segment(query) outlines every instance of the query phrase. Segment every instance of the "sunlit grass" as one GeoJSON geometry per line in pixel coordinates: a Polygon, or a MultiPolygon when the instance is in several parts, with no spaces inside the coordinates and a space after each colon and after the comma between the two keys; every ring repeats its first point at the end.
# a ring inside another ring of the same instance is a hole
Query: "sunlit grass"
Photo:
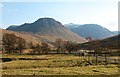
{"type": "MultiPolygon", "coordinates": [[[[5,55],[2,57],[11,58],[15,58],[18,60],[14,60],[9,62],[4,62],[3,65],[3,69],[2,74],[13,75],[34,75],[32,74],[39,75],[102,75],[100,74],[109,75],[113,75],[118,73],[118,69],[117,65],[110,64],[106,66],[107,65],[86,65],[84,58],[85,60],[85,58],[77,56],[71,55],[57,54],[55,55],[13,55],[7,56],[9,55],[5,55]],[[20,60],[16,58],[44,58],[44,60],[20,60]]],[[[93,58],[89,59],[92,60],[92,59],[93,58]]]]}

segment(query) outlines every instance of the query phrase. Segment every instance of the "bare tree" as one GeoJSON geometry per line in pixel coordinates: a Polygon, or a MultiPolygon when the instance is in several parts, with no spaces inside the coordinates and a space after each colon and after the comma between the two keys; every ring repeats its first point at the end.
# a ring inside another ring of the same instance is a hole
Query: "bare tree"
{"type": "Polygon", "coordinates": [[[36,46],[32,43],[34,42],[30,42],[29,44],[28,42],[28,46],[30,49],[34,49],[36,46]]]}
{"type": "Polygon", "coordinates": [[[92,37],[89,36],[84,39],[88,40],[89,42],[93,41],[92,37]]]}
{"type": "Polygon", "coordinates": [[[41,44],[41,48],[42,54],[45,53],[45,54],[48,53],[49,49],[50,49],[47,43],[42,42],[41,44]]]}
{"type": "Polygon", "coordinates": [[[71,52],[75,50],[75,43],[74,43],[70,41],[66,41],[64,45],[66,50],[71,54],[71,52]]]}
{"type": "Polygon", "coordinates": [[[26,40],[20,37],[17,37],[17,48],[20,52],[21,55],[23,49],[26,48],[26,40]]]}
{"type": "Polygon", "coordinates": [[[55,44],[55,45],[57,49],[57,53],[61,52],[62,46],[63,46],[63,42],[62,39],[56,39],[55,44]]]}
{"type": "Polygon", "coordinates": [[[42,52],[41,51],[41,47],[38,43],[37,46],[33,48],[33,54],[41,54],[42,52]]]}
{"type": "Polygon", "coordinates": [[[4,49],[8,52],[5,52],[9,54],[13,53],[13,51],[15,48],[16,42],[16,38],[17,38],[15,34],[4,34],[2,40],[3,45],[4,49]]]}
{"type": "Polygon", "coordinates": [[[25,48],[25,43],[26,43],[25,39],[24,39],[20,37],[18,37],[14,34],[4,34],[2,40],[4,49],[6,50],[8,54],[14,53],[14,50],[19,50],[20,52],[21,55],[21,51],[25,48]]]}

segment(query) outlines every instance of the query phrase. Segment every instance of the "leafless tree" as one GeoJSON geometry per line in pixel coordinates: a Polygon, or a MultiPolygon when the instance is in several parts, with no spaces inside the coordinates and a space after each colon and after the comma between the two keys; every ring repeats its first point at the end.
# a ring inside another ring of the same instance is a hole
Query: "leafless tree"
{"type": "Polygon", "coordinates": [[[66,50],[71,54],[71,52],[75,50],[75,43],[74,43],[70,41],[66,41],[64,45],[66,50]]]}
{"type": "Polygon", "coordinates": [[[21,55],[22,51],[22,50],[26,48],[26,40],[20,37],[16,37],[18,38],[15,40],[17,40],[16,45],[17,43],[17,48],[20,52],[21,55]]]}
{"type": "Polygon", "coordinates": [[[36,45],[33,49],[32,55],[33,53],[34,55],[37,54],[41,54],[42,52],[41,51],[41,47],[38,43],[37,46],[36,45]]]}
{"type": "Polygon", "coordinates": [[[10,54],[13,53],[14,48],[15,50],[16,41],[17,43],[16,38],[17,38],[15,34],[4,34],[2,39],[2,43],[4,48],[6,51],[6,53],[10,54]]]}
{"type": "Polygon", "coordinates": [[[55,45],[57,49],[57,53],[60,53],[63,47],[63,43],[62,39],[56,39],[55,44],[55,45]]]}
{"type": "Polygon", "coordinates": [[[22,38],[17,36],[14,34],[4,34],[2,40],[4,49],[6,50],[8,54],[14,53],[14,50],[19,50],[20,51],[20,55],[22,51],[25,47],[26,42],[25,39],[22,38]]]}
{"type": "Polygon", "coordinates": [[[41,44],[41,48],[42,54],[46,53],[44,54],[48,53],[49,49],[50,49],[47,43],[42,42],[41,44]]]}

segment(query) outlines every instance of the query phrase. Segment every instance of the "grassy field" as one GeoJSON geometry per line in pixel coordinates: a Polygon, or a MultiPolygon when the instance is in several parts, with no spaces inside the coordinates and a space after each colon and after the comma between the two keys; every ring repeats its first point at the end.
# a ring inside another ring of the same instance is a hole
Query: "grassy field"
{"type": "Polygon", "coordinates": [[[89,57],[89,62],[88,62],[84,56],[84,58],[82,57],[71,55],[57,54],[53,54],[55,55],[3,55],[3,58],[11,58],[14,60],[7,62],[2,62],[2,75],[113,75],[118,74],[118,70],[119,68],[117,64],[109,64],[106,66],[107,65],[97,64],[99,65],[91,64],[91,65],[88,63],[91,62],[92,62],[93,58],[91,57],[90,59],[89,57]],[[28,57],[28,60],[25,60],[25,58],[27,59],[28,57]]]}

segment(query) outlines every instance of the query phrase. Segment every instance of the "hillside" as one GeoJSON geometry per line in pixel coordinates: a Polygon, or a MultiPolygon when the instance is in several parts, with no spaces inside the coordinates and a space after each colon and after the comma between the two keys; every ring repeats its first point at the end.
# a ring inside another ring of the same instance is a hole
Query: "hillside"
{"type": "MultiPolygon", "coordinates": [[[[31,42],[35,44],[40,43],[41,43],[41,40],[29,33],[25,33],[21,32],[21,33],[13,31],[6,30],[2,29],[0,29],[1,33],[2,32],[1,37],[2,37],[2,35],[4,35],[6,33],[11,34],[15,34],[16,36],[24,38],[27,42],[27,43],[31,43],[31,42]]],[[[2,39],[2,38],[1,38],[1,39],[2,39]]]]}
{"type": "Polygon", "coordinates": [[[120,39],[120,34],[118,35],[116,35],[105,39],[99,40],[88,42],[81,44],[81,48],[82,47],[86,49],[90,48],[91,47],[95,48],[95,46],[103,48],[114,49],[119,49],[119,44],[120,42],[119,37],[120,39]]]}
{"type": "Polygon", "coordinates": [[[35,35],[37,35],[37,37],[42,38],[46,40],[52,41],[56,41],[55,40],[60,38],[61,39],[75,42],[79,42],[81,43],[86,42],[86,40],[78,35],[74,33],[66,28],[59,22],[51,18],[41,18],[36,21],[32,23],[26,23],[22,25],[18,26],[14,26],[14,27],[11,26],[6,29],[6,30],[10,30],[20,32],[27,32],[31,33],[35,35]]]}
{"type": "Polygon", "coordinates": [[[116,35],[120,34],[120,31],[111,31],[116,35]]]}
{"type": "Polygon", "coordinates": [[[109,37],[113,35],[114,35],[114,33],[105,28],[102,27],[102,26],[95,24],[87,24],[81,25],[77,25],[77,28],[75,24],[71,25],[70,23],[70,25],[68,24],[64,26],[66,27],[72,31],[85,38],[90,37],[92,37],[94,39],[101,39],[109,37]]]}

